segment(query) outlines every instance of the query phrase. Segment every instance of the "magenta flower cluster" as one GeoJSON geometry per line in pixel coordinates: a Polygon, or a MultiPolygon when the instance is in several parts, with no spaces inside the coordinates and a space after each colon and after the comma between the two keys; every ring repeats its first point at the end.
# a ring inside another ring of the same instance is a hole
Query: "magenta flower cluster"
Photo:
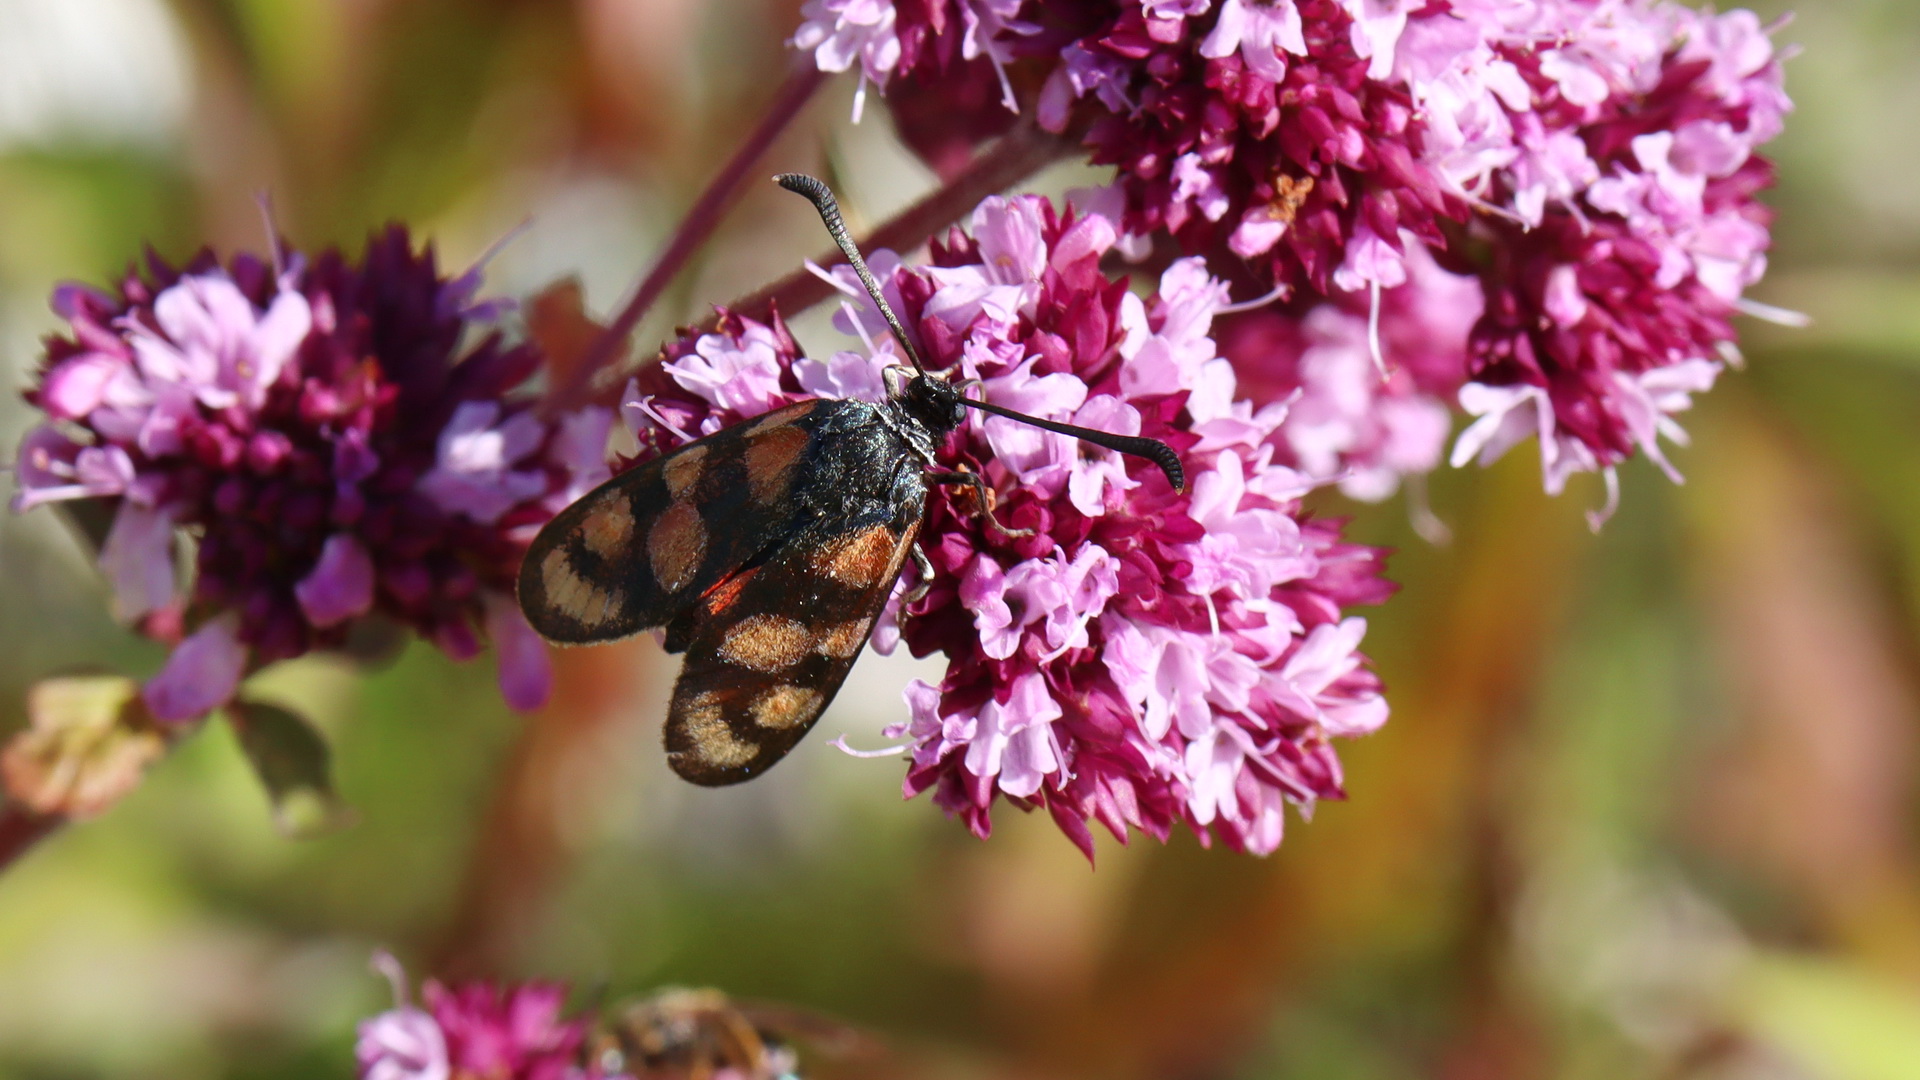
{"type": "Polygon", "coordinates": [[[357,264],[331,250],[313,259],[282,253],[271,263],[243,254],[224,266],[206,252],[177,269],[155,258],[123,280],[117,295],[67,285],[54,298],[68,331],[48,341],[45,364],[28,398],[48,419],[24,438],[17,462],[17,510],[76,497],[107,500],[113,519],[100,554],[119,616],[177,648],[144,693],[153,713],[164,720],[192,720],[229,701],[245,674],[263,664],[342,643],[357,621],[376,614],[409,627],[457,658],[472,656],[489,637],[500,652],[501,687],[510,704],[529,709],[545,699],[550,678],[545,649],[518,613],[511,590],[523,546],[548,517],[602,478],[610,411],[590,409],[549,421],[510,395],[536,372],[541,354],[483,331],[498,307],[474,302],[479,276],[441,277],[431,250],[417,250],[396,227],[372,238],[357,264]],[[176,570],[181,539],[191,540],[193,574],[183,583],[176,570]]]}
{"type": "MultiPolygon", "coordinates": [[[[968,27],[968,55],[987,57],[1003,84],[1040,87],[1026,102],[1042,125],[1083,142],[1094,162],[1116,166],[1116,215],[1129,235],[1167,234],[1222,269],[1236,261],[1278,293],[1335,299],[1407,285],[1425,247],[1449,270],[1478,279],[1481,295],[1457,404],[1475,419],[1453,448],[1453,461],[1490,460],[1530,434],[1539,438],[1547,488],[1558,492],[1573,471],[1607,471],[1639,449],[1671,473],[1657,439],[1682,437],[1673,419],[1734,355],[1731,317],[1764,269],[1770,213],[1755,200],[1772,175],[1758,148],[1777,134],[1790,104],[1782,89],[1780,56],[1752,12],[1702,13],[1662,0],[1031,0],[1019,5],[967,0],[814,0],[795,39],[831,71],[860,64],[865,80],[897,83],[896,112],[907,118],[925,111],[911,95],[947,93],[939,84],[910,79],[918,52],[905,46],[938,21],[968,27]]],[[[1285,357],[1236,355],[1248,372],[1285,357]]],[[[1389,367],[1415,362],[1382,346],[1389,367]]]]}
{"type": "MultiPolygon", "coordinates": [[[[1337,523],[1309,517],[1299,500],[1321,481],[1286,464],[1285,405],[1256,407],[1237,392],[1235,373],[1208,332],[1228,290],[1197,257],[1174,262],[1145,301],[1099,269],[1119,238],[1114,221],[1028,196],[989,199],[917,269],[876,251],[873,268],[933,365],[974,383],[983,399],[1035,416],[1166,441],[1181,453],[1192,487],[1176,494],[1156,468],[1003,418],[972,416],[941,453],[942,467],[976,470],[991,484],[1000,530],[966,497],[934,493],[920,541],[934,568],[924,596],[896,608],[875,634],[876,647],[946,655],[950,667],[939,686],[916,682],[906,691],[908,718],[890,732],[911,742],[906,794],[925,792],[984,837],[995,800],[1048,810],[1065,833],[1091,855],[1093,821],[1124,840],[1133,828],[1163,839],[1178,824],[1243,851],[1269,852],[1281,842],[1285,806],[1341,796],[1341,770],[1331,741],[1378,729],[1388,710],[1358,648],[1366,623],[1347,609],[1386,598],[1381,552],[1342,541],[1337,523]]],[[[880,398],[888,346],[804,359],[783,327],[727,316],[717,332],[681,341],[629,396],[626,411],[645,447],[660,449],[805,395],[880,398]]],[[[842,328],[873,344],[886,340],[877,314],[844,270],[842,328]]]]}
{"type": "Polygon", "coordinates": [[[421,1007],[409,1003],[398,964],[383,953],[375,961],[395,983],[396,1007],[360,1023],[356,1051],[359,1080],[620,1080],[624,1074],[609,1074],[581,1060],[586,1056],[588,1023],[561,1017],[566,991],[561,984],[540,982],[499,986],[479,981],[451,987],[430,980],[425,983],[421,1007]]]}
{"type": "MultiPolygon", "coordinates": [[[[1016,111],[1019,103],[1007,74],[1018,40],[1036,34],[1040,27],[1017,18],[1025,0],[935,0],[897,5],[891,0],[807,0],[802,9],[803,24],[792,40],[795,47],[811,51],[821,71],[843,72],[857,67],[861,82],[856,94],[855,120],[859,119],[869,81],[884,90],[896,71],[963,75],[987,67],[997,85],[997,101],[1005,110],[1016,111]]],[[[947,95],[965,97],[967,91],[948,82],[947,95]]]]}

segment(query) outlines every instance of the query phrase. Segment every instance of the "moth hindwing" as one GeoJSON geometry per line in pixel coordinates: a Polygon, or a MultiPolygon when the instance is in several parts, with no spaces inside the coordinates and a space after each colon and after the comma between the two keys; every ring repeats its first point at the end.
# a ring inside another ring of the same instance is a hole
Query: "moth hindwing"
{"type": "Polygon", "coordinates": [[[665,734],[669,762],[682,777],[707,786],[740,782],[767,770],[800,740],[836,693],[871,632],[917,533],[924,506],[923,466],[881,417],[881,407],[855,400],[800,402],[708,436],[614,478],[556,516],[534,540],[520,574],[520,602],[534,628],[550,640],[567,644],[605,641],[664,626],[667,649],[688,654],[673,694],[665,734]]]}

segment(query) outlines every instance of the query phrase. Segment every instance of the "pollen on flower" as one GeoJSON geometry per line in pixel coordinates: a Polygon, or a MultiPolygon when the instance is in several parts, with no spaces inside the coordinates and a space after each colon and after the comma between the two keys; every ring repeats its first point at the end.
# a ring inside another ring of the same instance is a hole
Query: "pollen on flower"
{"type": "Polygon", "coordinates": [[[1271,220],[1282,226],[1291,224],[1313,190],[1315,179],[1311,176],[1295,178],[1283,174],[1275,177],[1273,184],[1274,196],[1268,204],[1271,220]]]}

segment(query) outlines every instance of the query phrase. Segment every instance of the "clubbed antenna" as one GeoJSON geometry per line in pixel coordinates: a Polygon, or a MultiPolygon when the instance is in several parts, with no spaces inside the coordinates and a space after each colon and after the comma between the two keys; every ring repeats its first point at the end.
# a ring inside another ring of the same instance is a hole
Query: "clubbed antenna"
{"type": "Polygon", "coordinates": [[[982,401],[962,398],[962,404],[986,412],[1005,417],[1068,436],[1127,455],[1146,459],[1159,466],[1176,492],[1185,490],[1184,468],[1175,451],[1165,443],[1146,437],[1121,435],[1034,417],[982,401]]]}
{"type": "Polygon", "coordinates": [[[830,188],[819,179],[803,174],[779,174],[774,178],[782,187],[806,197],[817,209],[831,237],[846,256],[916,371],[924,375],[926,370],[917,351],[909,339],[903,326],[886,301],[879,286],[845,226],[836,200],[830,188]]]}
{"type": "MultiPolygon", "coordinates": [[[[824,182],[805,174],[780,174],[774,178],[782,187],[806,197],[814,204],[834,241],[846,256],[914,368],[923,378],[927,373],[919,355],[888,303],[846,228],[834,195],[824,182]]],[[[1144,437],[1120,435],[1034,417],[982,401],[959,397],[960,404],[1078,439],[1126,455],[1147,459],[1160,467],[1175,491],[1185,491],[1184,469],[1175,451],[1164,442],[1144,437]]]]}

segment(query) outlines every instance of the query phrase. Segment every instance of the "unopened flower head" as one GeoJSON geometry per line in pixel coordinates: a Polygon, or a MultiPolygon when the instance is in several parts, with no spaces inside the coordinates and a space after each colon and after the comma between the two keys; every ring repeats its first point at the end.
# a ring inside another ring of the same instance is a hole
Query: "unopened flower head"
{"type": "MultiPolygon", "coordinates": [[[[1283,404],[1257,408],[1237,395],[1232,365],[1218,355],[1208,328],[1227,291],[1198,258],[1173,263],[1148,301],[1098,269],[1118,238],[1114,221],[1025,197],[988,199],[920,268],[908,268],[886,251],[871,258],[889,299],[913,328],[929,361],[989,401],[1030,415],[1167,442],[1182,454],[1192,488],[1177,494],[1154,467],[1007,419],[971,417],[938,456],[943,468],[977,470],[995,491],[993,515],[1013,533],[989,523],[969,496],[934,490],[919,541],[934,568],[924,596],[884,616],[874,644],[946,655],[950,666],[939,686],[915,682],[907,692],[907,718],[890,732],[911,742],[907,794],[931,790],[936,801],[985,836],[995,800],[1048,810],[1066,834],[1091,853],[1093,820],[1123,839],[1135,828],[1163,838],[1179,823],[1240,849],[1269,852],[1281,841],[1284,807],[1341,795],[1340,768],[1330,740],[1374,731],[1387,709],[1357,647],[1366,626],[1346,609],[1385,598],[1380,552],[1341,541],[1337,524],[1308,517],[1299,501],[1317,481],[1284,463],[1283,404]]],[[[878,359],[849,350],[823,360],[802,358],[782,327],[727,316],[717,332],[681,342],[630,396],[627,413],[646,446],[706,433],[802,395],[882,397],[878,359]]],[[[842,328],[875,343],[886,340],[878,316],[845,272],[842,328]]]]}
{"type": "Polygon", "coordinates": [[[70,328],[49,341],[45,364],[28,397],[48,418],[24,439],[18,458],[16,509],[82,496],[110,500],[114,519],[100,555],[121,617],[168,641],[189,630],[145,694],[162,719],[193,719],[228,701],[245,672],[260,664],[343,643],[356,620],[376,614],[406,625],[457,657],[471,656],[489,636],[500,651],[502,688],[509,702],[525,709],[544,699],[549,679],[545,652],[510,596],[520,552],[540,523],[603,476],[609,413],[591,409],[548,421],[510,395],[536,371],[540,354],[490,333],[467,342],[495,308],[474,303],[478,272],[449,280],[438,273],[432,251],[416,251],[402,229],[375,235],[358,264],[334,251],[267,262],[244,254],[223,265],[206,252],[178,269],[155,258],[123,280],[117,296],[81,286],[62,287],[53,303],[70,328]],[[190,587],[176,578],[176,546],[183,534],[196,540],[190,587]]]}

